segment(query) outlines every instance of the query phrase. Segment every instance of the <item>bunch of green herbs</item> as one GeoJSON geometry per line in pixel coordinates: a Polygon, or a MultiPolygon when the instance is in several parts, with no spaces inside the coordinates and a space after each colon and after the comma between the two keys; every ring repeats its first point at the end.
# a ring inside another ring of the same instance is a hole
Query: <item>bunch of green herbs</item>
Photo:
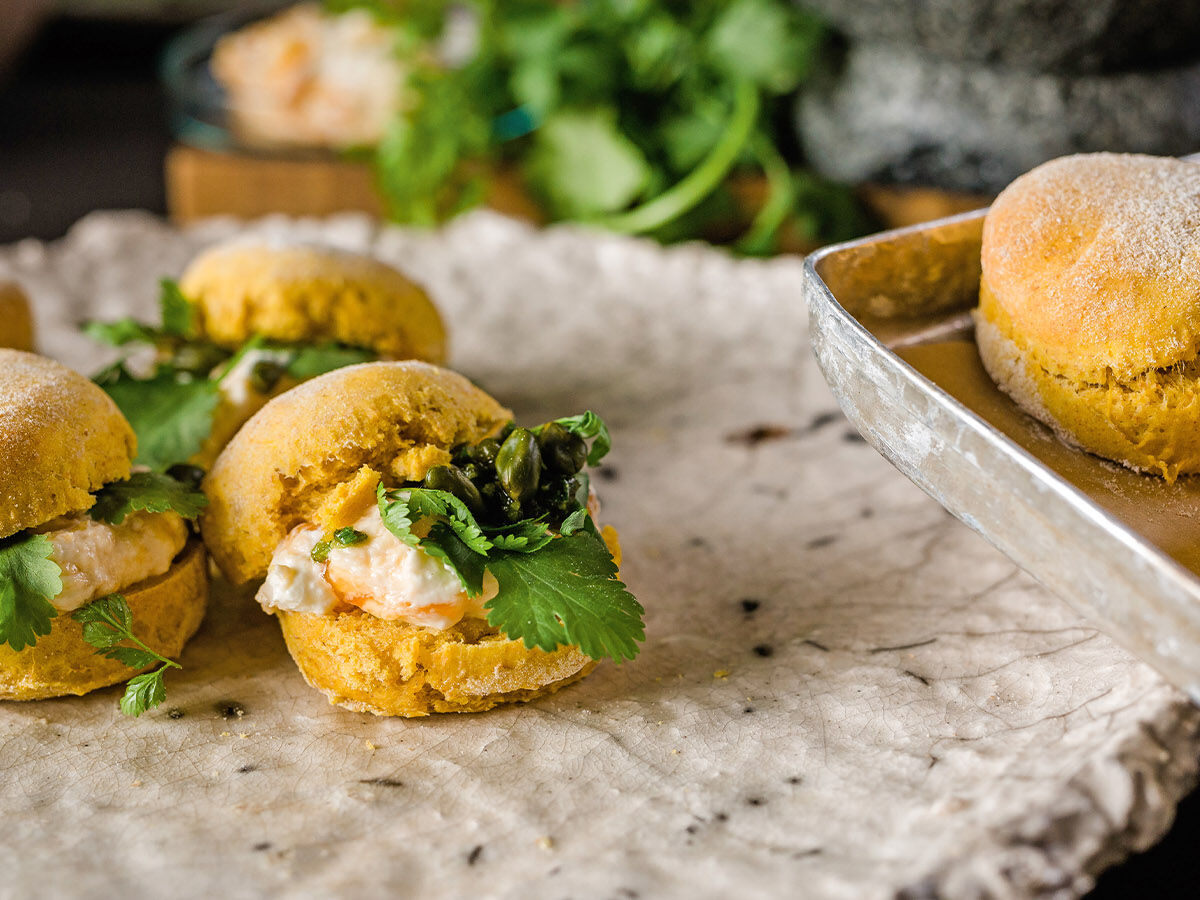
{"type": "Polygon", "coordinates": [[[666,241],[713,235],[740,216],[730,176],[764,176],[767,196],[735,244],[743,252],[762,255],[776,250],[785,227],[811,242],[843,239],[868,227],[850,192],[802,169],[791,123],[791,98],[806,79],[826,37],[822,24],[789,0],[729,0],[692,3],[643,0],[472,0],[468,2],[389,0],[325,0],[331,12],[363,6],[396,30],[397,51],[407,69],[408,108],[396,118],[374,154],[379,185],[396,220],[430,225],[483,200],[487,172],[512,166],[551,219],[588,222],[620,232],[651,235],[666,241]],[[475,46],[466,61],[445,59],[446,33],[465,19],[474,28],[475,46]]]}

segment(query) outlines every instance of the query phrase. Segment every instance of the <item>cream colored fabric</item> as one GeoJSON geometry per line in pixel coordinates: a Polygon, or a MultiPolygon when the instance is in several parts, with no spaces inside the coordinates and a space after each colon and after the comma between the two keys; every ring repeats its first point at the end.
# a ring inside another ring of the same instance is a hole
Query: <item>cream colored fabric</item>
{"type": "MultiPolygon", "coordinates": [[[[0,808],[13,825],[0,847],[0,863],[14,892],[183,897],[741,897],[889,898],[908,887],[917,896],[1080,894],[1098,868],[1161,834],[1200,757],[1198,713],[1153,673],[1100,636],[861,443],[851,440],[809,352],[799,260],[737,261],[719,250],[676,248],[563,228],[543,233],[479,213],[432,234],[376,229],[357,216],[322,223],[270,221],[262,231],[375,251],[429,285],[456,339],[453,363],[527,422],[591,406],[612,425],[616,447],[599,482],[604,518],[622,533],[624,577],[649,610],[646,650],[629,665],[602,664],[586,679],[549,697],[476,715],[387,720],[335,708],[306,684],[285,649],[276,623],[243,595],[214,583],[212,612],[168,680],[167,708],[132,723],[116,712],[117,688],[76,699],[0,706],[0,741],[6,749],[0,808]]],[[[153,314],[157,277],[177,273],[200,246],[233,233],[233,224],[213,222],[183,235],[144,215],[110,214],[86,219],[61,242],[0,249],[0,275],[16,275],[36,294],[45,350],[85,367],[102,360],[64,326],[85,315],[153,314]]]]}

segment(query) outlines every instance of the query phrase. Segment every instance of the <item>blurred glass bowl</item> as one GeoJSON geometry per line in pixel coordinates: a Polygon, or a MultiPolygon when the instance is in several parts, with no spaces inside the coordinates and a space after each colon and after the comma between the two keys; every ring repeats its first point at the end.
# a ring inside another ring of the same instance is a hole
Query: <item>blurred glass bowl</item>
{"type": "Polygon", "coordinates": [[[160,63],[160,75],[167,94],[169,125],[172,135],[179,142],[202,149],[297,159],[343,159],[346,154],[327,148],[296,145],[271,145],[247,143],[234,133],[227,92],[213,76],[210,63],[217,43],[226,35],[279,10],[280,2],[274,0],[206,18],[186,29],[167,44],[160,63]]]}

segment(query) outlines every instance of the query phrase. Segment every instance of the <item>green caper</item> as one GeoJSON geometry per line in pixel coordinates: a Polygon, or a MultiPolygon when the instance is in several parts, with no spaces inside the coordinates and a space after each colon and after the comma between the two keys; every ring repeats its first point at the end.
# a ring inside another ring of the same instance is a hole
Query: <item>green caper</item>
{"type": "Polygon", "coordinates": [[[468,462],[460,468],[463,473],[471,482],[475,482],[479,480],[483,474],[479,466],[473,462],[468,462]]]}
{"type": "Polygon", "coordinates": [[[521,502],[510,497],[507,493],[501,492],[501,506],[500,513],[503,519],[510,523],[514,523],[522,519],[526,512],[521,502]]]}
{"type": "Polygon", "coordinates": [[[204,343],[189,343],[181,344],[176,350],[172,358],[172,363],[177,369],[185,371],[195,375],[207,375],[228,357],[228,353],[212,344],[204,343]]]}
{"type": "Polygon", "coordinates": [[[426,488],[448,492],[463,502],[474,515],[481,515],[484,509],[482,497],[478,489],[457,466],[450,465],[438,465],[428,470],[423,483],[426,488]]]}
{"type": "Polygon", "coordinates": [[[534,435],[529,430],[522,428],[515,428],[501,446],[496,457],[496,470],[498,481],[509,496],[518,501],[531,496],[536,492],[540,481],[541,453],[534,435]]]}
{"type": "Polygon", "coordinates": [[[500,442],[494,438],[486,438],[475,445],[472,451],[472,460],[478,465],[489,468],[493,467],[500,447],[500,442]]]}
{"type": "Polygon", "coordinates": [[[167,469],[167,475],[197,491],[205,475],[205,470],[198,466],[187,464],[176,464],[167,469]]]}
{"type": "Polygon", "coordinates": [[[261,394],[268,394],[273,390],[286,372],[286,367],[276,360],[261,360],[252,367],[249,379],[250,386],[257,392],[261,394]]]}
{"type": "Polygon", "coordinates": [[[546,465],[551,469],[566,475],[572,475],[582,469],[587,457],[587,446],[585,441],[556,422],[550,422],[543,426],[538,436],[538,440],[546,465]]]}

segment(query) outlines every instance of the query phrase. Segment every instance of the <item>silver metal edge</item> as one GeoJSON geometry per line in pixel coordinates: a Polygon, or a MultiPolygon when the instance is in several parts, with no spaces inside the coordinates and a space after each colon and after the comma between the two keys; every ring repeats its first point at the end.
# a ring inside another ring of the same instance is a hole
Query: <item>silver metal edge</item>
{"type": "Polygon", "coordinates": [[[882,455],[934,499],[1133,653],[1200,702],[1200,581],[1192,574],[894,354],[843,307],[816,271],[822,260],[840,252],[977,217],[987,212],[982,210],[827,247],[809,256],[804,266],[804,294],[808,305],[812,346],[823,375],[849,419],[882,455]]]}

